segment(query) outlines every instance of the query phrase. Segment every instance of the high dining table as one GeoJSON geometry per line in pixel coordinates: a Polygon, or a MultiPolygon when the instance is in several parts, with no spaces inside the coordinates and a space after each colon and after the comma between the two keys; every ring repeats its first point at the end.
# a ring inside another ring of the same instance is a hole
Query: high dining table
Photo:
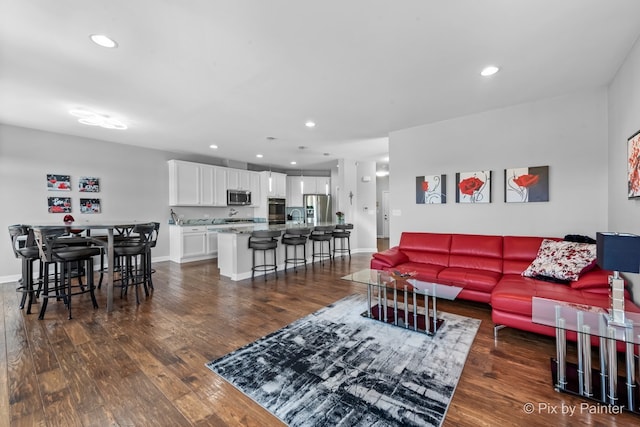
{"type": "Polygon", "coordinates": [[[107,312],[111,312],[113,308],[114,282],[114,271],[113,267],[114,261],[114,232],[121,234],[125,233],[137,224],[145,224],[150,222],[136,221],[117,221],[91,222],[79,222],[77,221],[71,224],[57,223],[37,224],[27,225],[34,229],[47,229],[64,227],[68,228],[70,232],[77,230],[88,230],[89,235],[92,230],[103,230],[107,232],[107,307],[107,312]]]}

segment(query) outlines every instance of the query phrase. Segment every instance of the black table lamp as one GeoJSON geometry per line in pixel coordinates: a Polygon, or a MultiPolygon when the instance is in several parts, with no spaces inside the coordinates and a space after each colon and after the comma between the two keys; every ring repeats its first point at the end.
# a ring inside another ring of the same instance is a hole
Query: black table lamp
{"type": "Polygon", "coordinates": [[[624,279],[620,276],[619,272],[640,273],[640,236],[631,234],[621,233],[598,232],[596,237],[597,253],[597,263],[602,269],[609,270],[613,270],[613,276],[609,276],[609,283],[611,290],[611,309],[610,313],[609,324],[619,326],[631,326],[625,321],[624,304],[624,279]]]}

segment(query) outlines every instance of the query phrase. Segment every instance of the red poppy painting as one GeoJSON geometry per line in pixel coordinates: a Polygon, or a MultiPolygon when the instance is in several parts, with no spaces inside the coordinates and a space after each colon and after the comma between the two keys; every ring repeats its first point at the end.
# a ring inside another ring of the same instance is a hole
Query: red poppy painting
{"type": "Polygon", "coordinates": [[[456,203],[491,203],[491,171],[478,171],[476,172],[456,173],[456,203]]]}
{"type": "Polygon", "coordinates": [[[70,177],[69,175],[47,174],[47,187],[49,191],[71,191],[70,177]]]}
{"type": "Polygon", "coordinates": [[[627,159],[628,167],[628,198],[633,198],[640,197],[640,131],[638,131],[628,139],[627,151],[628,153],[627,159]]]}
{"type": "Polygon", "coordinates": [[[505,202],[518,202],[522,203],[529,202],[545,202],[549,200],[549,177],[548,166],[540,166],[538,167],[530,167],[505,169],[505,202]]]}
{"type": "Polygon", "coordinates": [[[446,203],[446,175],[428,175],[424,176],[420,176],[416,177],[416,204],[441,204],[446,203]]]}
{"type": "Polygon", "coordinates": [[[67,197],[48,197],[48,213],[70,213],[72,209],[71,206],[71,198],[67,197]]]}

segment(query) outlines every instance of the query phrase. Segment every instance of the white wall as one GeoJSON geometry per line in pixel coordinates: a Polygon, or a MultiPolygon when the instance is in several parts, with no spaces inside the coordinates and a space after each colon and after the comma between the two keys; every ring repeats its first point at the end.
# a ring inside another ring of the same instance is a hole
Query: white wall
{"type": "Polygon", "coordinates": [[[396,245],[403,230],[420,231],[515,235],[563,236],[568,233],[595,236],[596,231],[607,229],[607,93],[604,87],[581,93],[524,104],[399,131],[390,134],[390,245],[396,245]],[[549,165],[550,183],[550,201],[537,203],[504,203],[504,168],[549,165]],[[492,204],[455,204],[455,172],[493,170],[492,204]],[[415,204],[415,178],[426,174],[446,174],[448,203],[441,205],[415,204]],[[401,216],[394,216],[393,210],[400,210],[401,216]]]}
{"type": "MultiPolygon", "coordinates": [[[[627,139],[640,129],[640,40],[633,48],[611,84],[609,88],[609,100],[608,109],[609,113],[608,156],[608,196],[607,203],[609,211],[609,219],[608,230],[613,231],[640,234],[640,199],[627,199],[627,139]]],[[[624,273],[626,277],[632,281],[634,290],[634,297],[635,301],[640,301],[640,275],[624,273]]]]}
{"type": "MultiPolygon", "coordinates": [[[[160,151],[143,149],[100,141],[4,125],[0,125],[0,198],[3,202],[3,207],[0,211],[0,229],[6,230],[8,225],[19,223],[62,223],[63,214],[48,214],[47,198],[53,196],[67,196],[72,198],[72,214],[78,223],[88,220],[94,222],[128,220],[161,222],[160,233],[157,246],[154,250],[154,258],[168,257],[168,168],[166,162],[171,155],[160,151]],[[72,191],[68,192],[46,191],[46,173],[71,175],[72,191]],[[101,198],[102,213],[93,215],[79,214],[79,197],[101,198]],[[79,176],[92,176],[100,178],[100,193],[78,193],[77,185],[79,176]]],[[[13,255],[7,230],[5,231],[5,243],[0,245],[0,279],[20,275],[20,263],[13,255]]]]}

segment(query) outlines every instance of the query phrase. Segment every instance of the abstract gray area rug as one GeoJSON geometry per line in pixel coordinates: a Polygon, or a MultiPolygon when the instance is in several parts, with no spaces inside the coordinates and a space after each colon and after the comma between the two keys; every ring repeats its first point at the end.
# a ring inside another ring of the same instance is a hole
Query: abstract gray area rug
{"type": "Polygon", "coordinates": [[[435,337],[401,328],[361,316],[367,305],[365,296],[353,295],[324,308],[248,345],[207,364],[208,367],[290,426],[439,426],[443,421],[471,346],[480,324],[480,320],[441,312],[437,314],[446,321],[435,337]]]}

